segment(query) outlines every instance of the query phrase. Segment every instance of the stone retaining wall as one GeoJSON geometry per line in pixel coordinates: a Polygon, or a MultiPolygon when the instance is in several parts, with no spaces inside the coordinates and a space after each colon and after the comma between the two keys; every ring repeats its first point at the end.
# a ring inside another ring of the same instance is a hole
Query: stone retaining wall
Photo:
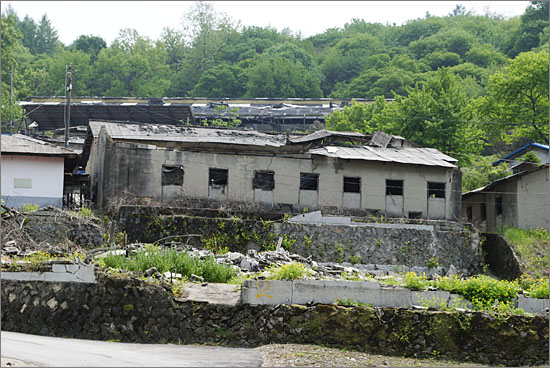
{"type": "Polygon", "coordinates": [[[251,347],[272,343],[289,343],[316,344],[393,355],[437,356],[494,365],[500,364],[511,366],[548,364],[548,319],[541,316],[513,316],[501,317],[478,313],[438,312],[388,308],[348,307],[320,304],[312,306],[288,305],[225,305],[191,302],[175,302],[168,291],[161,286],[147,285],[136,279],[117,279],[98,274],[98,284],[3,280],[1,287],[1,320],[2,330],[44,335],[101,340],[113,339],[128,342],[163,343],[210,343],[234,346],[251,347]]]}
{"type": "Polygon", "coordinates": [[[458,223],[435,221],[426,221],[422,224],[414,226],[403,224],[384,224],[353,222],[349,225],[327,224],[312,224],[277,221],[251,220],[239,218],[222,218],[200,217],[187,214],[168,214],[160,213],[140,207],[125,207],[118,220],[120,230],[127,232],[129,241],[154,242],[163,238],[174,236],[173,240],[178,240],[201,247],[200,239],[215,236],[217,245],[226,246],[232,251],[245,252],[249,249],[264,250],[269,246],[274,247],[280,235],[285,237],[284,247],[305,257],[310,256],[315,260],[321,262],[347,262],[355,264],[400,265],[411,267],[439,266],[447,270],[452,264],[461,272],[467,275],[480,272],[483,260],[480,249],[478,233],[458,223]]]}

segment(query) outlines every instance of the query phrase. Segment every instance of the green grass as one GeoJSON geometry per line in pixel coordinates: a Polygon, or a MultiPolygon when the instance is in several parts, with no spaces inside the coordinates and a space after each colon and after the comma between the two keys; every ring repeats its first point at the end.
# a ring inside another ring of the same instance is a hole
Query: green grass
{"type": "Polygon", "coordinates": [[[540,229],[523,229],[507,227],[502,227],[499,232],[514,246],[516,253],[522,262],[526,267],[526,272],[535,277],[539,278],[543,276],[548,277],[548,272],[550,263],[548,254],[549,234],[544,228],[540,229]]]}
{"type": "Polygon", "coordinates": [[[169,250],[161,250],[160,248],[152,246],[147,246],[145,251],[140,251],[135,255],[128,257],[121,255],[109,255],[106,257],[98,260],[98,262],[106,267],[143,272],[150,268],[155,267],[161,273],[169,271],[182,274],[183,277],[189,279],[192,274],[203,277],[206,282],[214,282],[225,283],[232,279],[235,275],[235,270],[230,266],[217,263],[215,257],[209,257],[203,260],[190,256],[186,253],[177,251],[173,249],[169,250]]]}
{"type": "Polygon", "coordinates": [[[311,274],[311,270],[309,269],[301,263],[297,262],[291,262],[285,265],[277,266],[273,265],[267,269],[268,276],[267,279],[276,280],[289,280],[302,279],[307,276],[311,274]]]}

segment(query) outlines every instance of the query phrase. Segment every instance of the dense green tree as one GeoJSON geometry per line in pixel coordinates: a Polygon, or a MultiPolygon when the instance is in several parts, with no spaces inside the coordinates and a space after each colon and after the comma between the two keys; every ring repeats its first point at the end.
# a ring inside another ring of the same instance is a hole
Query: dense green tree
{"type": "Polygon", "coordinates": [[[263,58],[245,71],[248,76],[246,97],[282,97],[317,98],[322,97],[322,92],[320,88],[320,82],[316,76],[308,71],[301,63],[293,62],[285,57],[277,56],[263,58]]]}
{"type": "Polygon", "coordinates": [[[549,97],[548,93],[549,57],[547,52],[538,53],[527,52],[519,54],[503,71],[495,72],[489,79],[488,96],[482,97],[471,104],[472,108],[479,120],[486,122],[485,129],[487,133],[494,141],[502,140],[512,142],[520,138],[527,138],[541,142],[548,142],[548,123],[549,97]]]}
{"type": "Polygon", "coordinates": [[[45,13],[41,19],[36,30],[36,33],[34,43],[34,50],[30,50],[35,54],[53,54],[56,50],[56,48],[59,42],[57,32],[53,27],[49,19],[45,13]]]}
{"type": "Polygon", "coordinates": [[[218,98],[231,97],[235,98],[243,96],[244,88],[238,79],[238,74],[235,68],[223,63],[203,72],[198,82],[190,93],[191,96],[206,97],[220,97],[218,98]]]}
{"type": "Polygon", "coordinates": [[[508,60],[505,55],[500,52],[496,50],[490,45],[485,44],[485,45],[476,46],[472,48],[466,53],[465,58],[466,62],[472,63],[485,68],[492,64],[496,64],[500,65],[505,64],[509,61],[508,60]]]}
{"type": "MultiPolygon", "coordinates": [[[[539,45],[541,41],[539,35],[544,32],[545,29],[548,29],[549,23],[549,1],[532,1],[521,18],[521,22],[514,41],[513,47],[510,51],[509,55],[514,56],[522,52],[530,51],[531,50],[539,45]]],[[[548,41],[547,37],[544,41],[548,41]]]]}
{"type": "Polygon", "coordinates": [[[26,14],[22,21],[17,22],[17,28],[21,31],[22,35],[22,44],[29,49],[30,52],[34,54],[36,53],[36,37],[38,26],[34,20],[26,14]]]}
{"type": "Polygon", "coordinates": [[[498,160],[498,156],[495,155],[486,157],[480,156],[472,160],[472,165],[462,168],[462,193],[486,186],[494,181],[510,175],[510,173],[507,169],[507,165],[503,164],[497,166],[493,166],[492,163],[498,160]]]}
{"type": "Polygon", "coordinates": [[[442,67],[448,67],[457,65],[461,63],[462,61],[459,55],[455,53],[451,52],[441,52],[438,51],[431,53],[424,57],[421,61],[430,66],[432,70],[436,70],[442,67]]]}
{"type": "MultiPolygon", "coordinates": [[[[482,150],[481,132],[472,121],[467,108],[468,100],[466,93],[461,89],[460,79],[446,68],[441,68],[433,75],[428,78],[420,87],[417,83],[414,89],[409,90],[408,97],[398,96],[389,106],[379,118],[390,128],[392,132],[401,135],[422,146],[432,147],[451,154],[463,155],[467,153],[478,153],[482,150]]],[[[456,157],[463,162],[467,162],[468,156],[456,157]]]]}
{"type": "Polygon", "coordinates": [[[154,45],[152,41],[139,35],[135,30],[121,30],[119,36],[108,49],[102,49],[95,64],[92,91],[93,95],[122,96],[143,96],[160,97],[165,96],[170,85],[169,74],[169,67],[166,63],[167,57],[167,52],[162,46],[154,45]]]}
{"type": "Polygon", "coordinates": [[[97,58],[97,56],[101,50],[107,47],[106,41],[100,37],[91,35],[81,35],[71,44],[70,49],[73,50],[80,50],[87,54],[91,56],[91,61],[94,62],[97,58]]]}
{"type": "Polygon", "coordinates": [[[14,95],[17,95],[17,91],[22,88],[24,82],[21,77],[19,72],[15,54],[15,49],[22,38],[21,32],[17,29],[14,15],[11,14],[6,17],[2,16],[1,21],[1,62],[1,96],[2,100],[1,113],[1,120],[3,129],[10,123],[11,119],[19,119],[21,116],[21,111],[15,98],[13,104],[10,103],[10,94],[11,72],[13,69],[14,79],[14,95]]]}

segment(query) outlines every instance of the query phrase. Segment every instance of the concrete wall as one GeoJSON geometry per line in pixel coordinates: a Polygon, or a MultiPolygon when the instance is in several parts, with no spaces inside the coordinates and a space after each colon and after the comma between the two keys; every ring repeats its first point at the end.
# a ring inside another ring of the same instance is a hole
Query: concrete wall
{"type": "MultiPolygon", "coordinates": [[[[290,281],[270,280],[244,280],[242,287],[241,302],[255,305],[306,304],[335,304],[337,300],[368,304],[375,307],[410,308],[414,306],[441,305],[466,309],[473,309],[472,303],[456,294],[441,290],[427,291],[414,291],[404,288],[381,287],[380,283],[373,281],[356,282],[352,281],[311,280],[294,280],[290,281]]],[[[527,313],[546,314],[550,299],[530,299],[521,295],[512,305],[516,308],[523,308],[527,313]]]]}
{"type": "Polygon", "coordinates": [[[61,207],[63,198],[64,160],[62,157],[52,157],[30,156],[2,154],[1,164],[1,196],[7,206],[12,207],[18,207],[26,203],[33,204],[37,204],[42,207],[49,206],[61,207]]]}
{"type": "Polygon", "coordinates": [[[95,283],[96,281],[94,273],[94,265],[64,264],[51,264],[51,272],[2,272],[1,275],[2,280],[34,281],[59,282],[95,283]]]}
{"type": "Polygon", "coordinates": [[[550,188],[549,167],[545,169],[536,171],[525,175],[518,178],[517,183],[517,226],[524,228],[534,228],[543,227],[550,230],[550,188]]]}
{"type": "Polygon", "coordinates": [[[528,228],[543,227],[550,230],[550,188],[549,169],[547,168],[522,175],[495,186],[488,191],[469,195],[464,198],[462,204],[462,220],[467,220],[467,208],[472,206],[472,222],[485,231],[492,232],[505,225],[513,227],[528,228]],[[502,214],[496,215],[496,197],[502,197],[502,214]],[[486,203],[486,220],[481,220],[481,203],[486,203]]]}
{"type": "MultiPolygon", "coordinates": [[[[410,212],[421,212],[424,219],[428,216],[427,181],[446,183],[446,202],[444,214],[437,217],[453,220],[459,219],[460,205],[457,212],[451,199],[454,180],[461,180],[456,175],[457,170],[426,166],[352,160],[342,160],[320,157],[311,158],[304,155],[288,155],[198,152],[158,149],[154,146],[130,143],[112,143],[102,131],[93,144],[87,169],[91,176],[93,198],[99,206],[105,206],[107,198],[113,198],[126,191],[138,196],[150,197],[161,200],[163,196],[162,179],[162,165],[184,165],[182,196],[186,198],[208,198],[239,202],[273,203],[276,208],[291,208],[296,211],[344,207],[343,177],[361,177],[361,188],[360,203],[355,202],[351,207],[408,217],[410,212]],[[404,180],[403,196],[395,198],[402,204],[400,214],[392,212],[386,201],[386,179],[404,180]],[[271,194],[256,193],[251,184],[255,170],[274,171],[275,186],[271,194]],[[228,169],[228,184],[226,188],[214,188],[209,185],[209,168],[228,169]],[[300,173],[319,173],[318,191],[300,190],[300,173]]],[[[176,189],[170,188],[171,193],[176,189]]]]}

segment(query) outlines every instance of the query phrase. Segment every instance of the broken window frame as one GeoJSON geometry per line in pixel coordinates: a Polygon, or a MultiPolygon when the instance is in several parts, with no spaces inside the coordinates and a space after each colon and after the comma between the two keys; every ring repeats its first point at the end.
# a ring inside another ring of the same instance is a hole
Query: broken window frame
{"type": "Polygon", "coordinates": [[[183,165],[162,165],[161,183],[163,187],[164,186],[172,185],[179,186],[183,185],[184,177],[184,172],[183,165]]]}
{"type": "Polygon", "coordinates": [[[359,177],[348,177],[344,176],[343,179],[343,192],[346,193],[361,193],[361,178],[359,177]]]}
{"type": "Polygon", "coordinates": [[[209,168],[209,178],[208,180],[209,186],[214,187],[224,187],[228,185],[228,169],[220,168],[209,168]]]}
{"type": "Polygon", "coordinates": [[[404,184],[404,180],[386,179],[386,195],[397,196],[403,196],[404,184]]]}
{"type": "Polygon", "coordinates": [[[318,191],[319,183],[319,174],[313,173],[300,173],[300,185],[299,189],[302,190],[307,190],[318,191]]]}
{"type": "Polygon", "coordinates": [[[254,171],[254,175],[252,181],[253,189],[260,189],[266,191],[271,191],[275,189],[274,171],[262,170],[257,170],[259,171],[254,171]]]}
{"type": "Polygon", "coordinates": [[[445,199],[445,183],[443,182],[428,182],[427,185],[427,194],[428,198],[440,198],[445,199]]]}

